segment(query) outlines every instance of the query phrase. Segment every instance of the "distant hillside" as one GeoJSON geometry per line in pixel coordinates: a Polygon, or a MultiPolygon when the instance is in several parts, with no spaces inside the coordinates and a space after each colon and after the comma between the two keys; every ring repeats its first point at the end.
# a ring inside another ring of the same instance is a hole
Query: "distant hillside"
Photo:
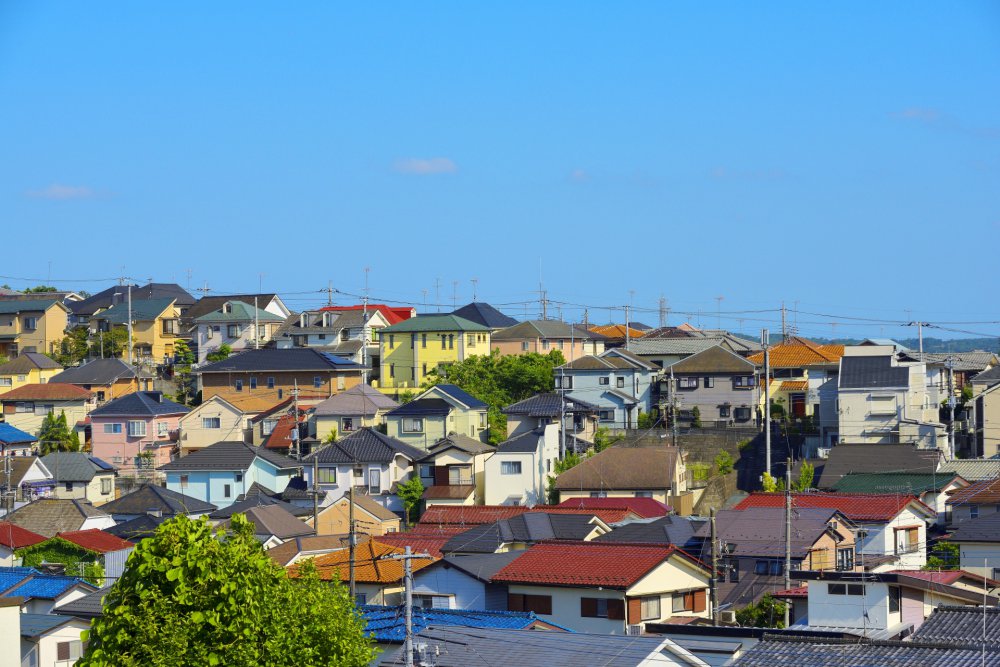
{"type": "MultiPolygon", "coordinates": [[[[976,338],[942,339],[930,337],[923,337],[923,348],[925,352],[967,352],[977,350],[1000,352],[1000,338],[976,338]]],[[[838,344],[851,345],[859,343],[864,339],[844,339],[808,338],[816,343],[827,344],[838,344]]],[[[893,339],[898,343],[912,350],[919,350],[919,338],[904,338],[902,339],[893,339]]],[[[780,335],[773,342],[780,342],[780,335]]]]}

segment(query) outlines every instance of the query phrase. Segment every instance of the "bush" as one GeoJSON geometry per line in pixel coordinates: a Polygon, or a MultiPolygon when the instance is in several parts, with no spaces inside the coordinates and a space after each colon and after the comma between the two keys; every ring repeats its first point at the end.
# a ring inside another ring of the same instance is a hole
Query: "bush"
{"type": "Polygon", "coordinates": [[[716,456],[714,461],[717,472],[721,475],[726,475],[732,472],[734,468],[734,460],[731,454],[726,450],[721,450],[716,456]]]}
{"type": "Polygon", "coordinates": [[[701,414],[698,406],[694,406],[691,412],[692,417],[691,428],[702,428],[701,414]]]}
{"type": "Polygon", "coordinates": [[[784,628],[784,620],[785,604],[775,599],[769,594],[765,594],[758,603],[749,605],[736,611],[736,619],[740,626],[749,627],[775,628],[779,629],[784,628]]]}

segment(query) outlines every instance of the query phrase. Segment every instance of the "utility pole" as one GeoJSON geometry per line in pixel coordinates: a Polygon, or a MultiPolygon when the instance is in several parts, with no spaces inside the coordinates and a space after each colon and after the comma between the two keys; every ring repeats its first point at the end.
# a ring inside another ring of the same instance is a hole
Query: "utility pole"
{"type": "Polygon", "coordinates": [[[354,466],[356,462],[352,467],[349,480],[349,589],[352,600],[356,600],[356,580],[355,576],[356,556],[356,534],[355,513],[354,511],[355,499],[354,466]]]}
{"type": "Polygon", "coordinates": [[[328,281],[327,293],[328,295],[328,306],[332,306],[332,296],[333,290],[332,285],[332,281],[328,281]]]}
{"type": "Polygon", "coordinates": [[[761,335],[762,343],[764,347],[764,358],[765,372],[763,380],[765,391],[765,404],[764,408],[765,430],[766,468],[766,472],[770,474],[772,465],[771,456],[771,428],[770,377],[769,354],[769,333],[768,329],[763,329],[761,335]]]}
{"type": "Polygon", "coordinates": [[[916,326],[918,329],[918,340],[919,350],[921,361],[924,361],[923,356],[923,345],[922,328],[925,326],[929,326],[929,323],[921,321],[911,321],[905,326],[916,326]]]}
{"type": "Polygon", "coordinates": [[[294,427],[291,431],[293,442],[294,459],[299,460],[300,458],[300,447],[298,435],[298,396],[299,392],[297,386],[297,379],[293,379],[293,386],[292,394],[293,402],[293,423],[294,427]]]}
{"type": "Polygon", "coordinates": [[[414,667],[413,656],[412,600],[412,568],[411,561],[415,558],[431,558],[428,553],[413,554],[410,546],[406,546],[403,554],[384,555],[383,559],[404,560],[404,612],[405,628],[404,651],[404,666],[409,667],[414,667]]]}
{"type": "Polygon", "coordinates": [[[473,288],[473,296],[472,301],[477,302],[478,295],[477,290],[478,278],[472,278],[471,281],[473,288]]]}
{"type": "Polygon", "coordinates": [[[258,305],[258,297],[259,296],[255,295],[254,300],[254,329],[253,333],[254,341],[254,349],[257,350],[259,349],[259,328],[258,305]]]}
{"type": "Polygon", "coordinates": [[[676,448],[678,437],[678,430],[676,404],[675,392],[676,388],[673,370],[671,366],[670,371],[670,387],[669,394],[671,418],[672,438],[672,445],[676,448]]]}
{"type": "Polygon", "coordinates": [[[133,339],[132,306],[131,293],[132,284],[130,279],[127,290],[127,302],[128,300],[127,310],[128,324],[127,328],[128,334],[128,363],[131,367],[134,364],[133,339]]]}
{"type": "Polygon", "coordinates": [[[787,327],[786,310],[785,303],[786,302],[782,301],[781,306],[781,316],[782,338],[782,342],[787,341],[788,333],[787,327]]]}
{"type": "Polygon", "coordinates": [[[318,496],[319,492],[318,481],[318,456],[314,454],[313,459],[312,479],[313,491],[313,511],[314,535],[319,536],[318,513],[318,496]]]}
{"type": "MultiPolygon", "coordinates": [[[[785,519],[785,553],[784,576],[784,589],[788,590],[791,586],[790,569],[791,571],[791,509],[792,505],[791,484],[791,478],[792,460],[789,456],[786,461],[785,519]]],[[[784,609],[784,628],[789,627],[789,605],[785,602],[784,609]]]]}
{"type": "Polygon", "coordinates": [[[457,309],[457,288],[459,283],[456,279],[453,283],[453,309],[457,309]]]}
{"type": "Polygon", "coordinates": [[[659,301],[659,327],[663,327],[667,326],[667,318],[668,314],[667,301],[665,297],[661,294],[659,301]]]}
{"type": "Polygon", "coordinates": [[[440,278],[435,278],[435,304],[438,312],[440,312],[440,278]]]}
{"type": "Polygon", "coordinates": [[[625,348],[627,352],[630,347],[630,305],[625,305],[625,348]]]}
{"type": "Polygon", "coordinates": [[[547,294],[545,290],[541,288],[540,284],[540,302],[543,320],[547,319],[547,300],[546,296],[547,294]]]}
{"type": "Polygon", "coordinates": [[[722,330],[721,323],[721,304],[725,297],[721,295],[714,298],[717,302],[717,329],[722,330]]]}
{"type": "Polygon", "coordinates": [[[954,386],[954,367],[955,357],[949,356],[946,360],[946,366],[948,370],[948,402],[950,415],[949,422],[948,436],[949,444],[949,457],[954,460],[956,451],[955,434],[955,410],[956,404],[954,386]]]}
{"type": "Polygon", "coordinates": [[[368,384],[369,379],[368,362],[367,347],[369,343],[369,331],[367,313],[368,298],[367,289],[363,298],[363,312],[362,335],[362,343],[361,350],[362,358],[361,362],[363,367],[362,372],[362,384],[368,384]]]}
{"type": "Polygon", "coordinates": [[[711,561],[712,575],[710,581],[710,590],[711,604],[710,609],[713,625],[718,625],[718,609],[719,605],[718,594],[718,561],[719,557],[717,529],[716,526],[716,510],[713,506],[710,510],[711,561]]]}

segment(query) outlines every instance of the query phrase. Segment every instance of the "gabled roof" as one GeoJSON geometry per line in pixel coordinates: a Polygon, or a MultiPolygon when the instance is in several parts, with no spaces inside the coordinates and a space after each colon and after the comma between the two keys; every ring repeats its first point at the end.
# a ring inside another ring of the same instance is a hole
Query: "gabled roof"
{"type": "Polygon", "coordinates": [[[496,553],[489,553],[462,555],[446,555],[443,559],[443,563],[434,565],[434,567],[446,566],[455,568],[481,581],[489,583],[494,575],[522,555],[523,551],[519,550],[513,550],[508,552],[496,553]]]}
{"type": "MultiPolygon", "coordinates": [[[[811,366],[836,366],[844,353],[845,346],[833,344],[827,345],[821,345],[803,338],[793,336],[784,341],[771,347],[769,351],[769,363],[772,368],[799,368],[811,366]]],[[[751,361],[761,367],[764,362],[764,355],[762,351],[747,358],[751,361]]]]}
{"type": "MultiPolygon", "coordinates": [[[[437,609],[414,606],[411,613],[412,632],[419,632],[432,625],[441,625],[453,627],[523,629],[531,626],[539,621],[533,612],[522,612],[455,609],[437,609]]],[[[406,633],[404,618],[406,610],[401,606],[387,606],[365,605],[358,609],[366,624],[365,631],[371,634],[377,643],[403,643],[406,633]]]]}
{"type": "Polygon", "coordinates": [[[667,505],[652,498],[625,497],[621,498],[597,498],[581,497],[564,500],[557,506],[583,510],[606,509],[625,509],[631,511],[641,518],[653,518],[666,516],[671,512],[671,508],[667,505]]]}
{"type": "Polygon", "coordinates": [[[37,468],[37,471],[43,479],[52,479],[52,473],[45,466],[40,459],[34,456],[10,456],[10,476],[9,483],[5,474],[2,478],[2,485],[8,485],[13,488],[21,485],[29,471],[33,468],[37,468]]]}
{"type": "Polygon", "coordinates": [[[497,447],[472,438],[463,434],[456,433],[452,433],[447,436],[439,440],[431,446],[427,454],[420,460],[425,461],[431,461],[439,454],[450,449],[456,449],[463,452],[474,455],[489,453],[497,451],[497,447]]]}
{"type": "Polygon", "coordinates": [[[610,324],[608,325],[600,325],[588,327],[590,331],[604,336],[610,339],[625,339],[627,333],[630,339],[636,339],[642,337],[647,331],[634,328],[634,327],[616,324],[610,324]]]}
{"type": "Polygon", "coordinates": [[[174,298],[165,298],[137,300],[133,294],[130,311],[128,303],[119,303],[104,311],[98,313],[95,317],[100,320],[106,321],[111,324],[127,325],[131,314],[132,322],[150,321],[155,320],[174,304],[174,298]]]}
{"type": "Polygon", "coordinates": [[[380,335],[400,333],[466,331],[489,331],[488,327],[452,314],[435,314],[433,315],[419,315],[380,329],[380,335]]]}
{"type": "Polygon", "coordinates": [[[674,447],[635,447],[613,446],[586,459],[557,477],[554,488],[561,491],[578,490],[649,490],[669,488],[675,472],[680,452],[674,447]]]}
{"type": "Polygon", "coordinates": [[[43,311],[54,305],[59,305],[66,308],[58,299],[35,299],[31,300],[0,300],[0,314],[15,314],[23,312],[43,311]]]}
{"type": "Polygon", "coordinates": [[[504,314],[489,304],[484,302],[472,302],[452,312],[452,314],[491,329],[500,329],[510,327],[518,324],[517,320],[504,314]]]}
{"type": "Polygon", "coordinates": [[[150,511],[157,511],[163,516],[169,517],[181,514],[202,514],[214,511],[216,506],[193,497],[182,494],[154,484],[143,484],[135,490],[105,504],[101,506],[104,512],[114,515],[143,515],[150,511]]]}
{"type": "Polygon", "coordinates": [[[938,605],[931,614],[910,638],[915,642],[934,641],[949,643],[963,643],[984,645],[991,651],[1000,651],[1000,608],[975,605],[938,605]]]}
{"type": "MultiPolygon", "coordinates": [[[[355,581],[364,584],[401,584],[403,576],[403,561],[386,558],[386,556],[402,554],[406,551],[402,548],[390,546],[374,539],[355,547],[355,581]]],[[[347,581],[350,554],[345,549],[316,557],[314,562],[321,579],[326,580],[338,578],[342,581],[347,581]]],[[[411,560],[411,571],[416,572],[431,564],[436,559],[430,558],[416,558],[411,560]]],[[[289,576],[298,577],[298,568],[294,565],[289,568],[289,576]]]]}
{"type": "Polygon", "coordinates": [[[976,384],[983,383],[989,385],[1000,383],[1000,364],[993,367],[980,373],[973,377],[971,381],[976,384]]]}
{"type": "Polygon", "coordinates": [[[519,515],[531,510],[526,506],[482,505],[464,506],[449,506],[439,505],[428,507],[421,517],[418,528],[435,524],[469,526],[494,522],[519,515]]]}
{"type": "MultiPolygon", "coordinates": [[[[297,518],[285,508],[277,504],[271,504],[252,507],[243,512],[244,516],[255,526],[254,534],[275,536],[282,540],[297,537],[314,534],[314,529],[297,518]]],[[[226,520],[220,525],[228,526],[230,520],[226,520]]]]}
{"type": "Polygon", "coordinates": [[[297,506],[265,493],[255,493],[226,507],[213,511],[208,517],[213,520],[230,518],[235,514],[243,514],[260,507],[273,506],[279,507],[292,516],[299,517],[312,515],[312,508],[297,506]]]}
{"type": "Polygon", "coordinates": [[[329,306],[319,309],[322,311],[335,311],[337,312],[362,311],[366,310],[379,312],[390,325],[395,324],[415,316],[417,312],[411,307],[390,307],[384,304],[364,304],[362,305],[338,306],[329,306]]]}
{"type": "Polygon", "coordinates": [[[1000,503],[1000,478],[995,479],[978,481],[965,488],[958,489],[950,493],[947,504],[958,505],[956,504],[975,505],[996,504],[1000,503]]]}
{"type": "Polygon", "coordinates": [[[68,618],[64,615],[22,613],[19,617],[20,629],[20,636],[30,640],[37,641],[40,637],[74,621],[74,618],[68,618]]]}
{"type": "MultiPolygon", "coordinates": [[[[174,300],[178,306],[190,306],[195,304],[196,299],[180,286],[172,283],[151,283],[141,286],[133,286],[131,290],[131,297],[134,303],[139,300],[162,299],[174,300]]],[[[81,301],[68,302],[68,304],[73,313],[79,316],[84,315],[90,315],[102,308],[108,308],[116,303],[126,303],[128,296],[128,285],[115,285],[81,301]]]]}
{"type": "Polygon", "coordinates": [[[255,300],[259,309],[264,309],[278,296],[273,293],[257,294],[206,296],[201,298],[188,309],[187,317],[194,320],[220,309],[227,302],[241,302],[249,306],[252,313],[255,300]]]}
{"type": "Polygon", "coordinates": [[[720,346],[713,346],[694,354],[674,363],[668,368],[676,374],[719,373],[753,373],[756,368],[755,364],[733,352],[720,346]]]}
{"type": "Polygon", "coordinates": [[[304,459],[302,465],[309,466],[314,458],[318,460],[318,464],[322,466],[351,464],[356,463],[390,463],[396,455],[401,455],[415,462],[424,456],[424,452],[369,427],[364,427],[311,454],[304,459]]]}
{"type": "Polygon", "coordinates": [[[651,571],[673,555],[678,554],[696,566],[706,570],[707,578],[707,568],[696,559],[673,546],[641,545],[606,542],[543,542],[529,547],[524,554],[494,575],[493,582],[565,586],[594,587],[600,586],[611,589],[623,589],[634,585],[651,571]]]}
{"type": "Polygon", "coordinates": [[[1000,477],[1000,459],[947,459],[941,464],[939,472],[945,474],[954,473],[969,481],[978,481],[1000,477]]]}
{"type": "Polygon", "coordinates": [[[329,398],[320,403],[315,407],[314,414],[318,416],[353,416],[357,415],[368,416],[373,416],[380,410],[391,410],[400,404],[369,385],[362,383],[329,398]]]}
{"type": "Polygon", "coordinates": [[[948,541],[959,542],[990,542],[995,543],[1000,542],[1000,511],[975,518],[963,521],[951,535],[948,541]]]}
{"type": "Polygon", "coordinates": [[[47,538],[8,521],[0,521],[0,544],[12,550],[28,547],[41,542],[47,538]]]}
{"type": "Polygon", "coordinates": [[[110,385],[120,379],[130,379],[135,377],[135,370],[119,358],[107,358],[103,359],[96,359],[75,367],[71,367],[51,378],[48,384],[63,383],[79,385],[110,385]]]}
{"type": "Polygon", "coordinates": [[[54,575],[37,573],[31,575],[17,586],[4,592],[3,597],[21,597],[25,599],[37,599],[52,600],[57,598],[75,587],[82,587],[89,592],[97,589],[81,578],[61,575],[54,575]]]}
{"type": "Polygon", "coordinates": [[[606,357],[603,355],[587,355],[579,357],[556,368],[553,373],[558,376],[560,371],[565,370],[573,370],[582,371],[595,370],[599,371],[628,370],[634,369],[636,365],[621,357],[616,356],[606,357]]]}
{"type": "Polygon", "coordinates": [[[589,330],[581,325],[569,324],[559,320],[529,320],[509,327],[493,334],[492,341],[514,340],[551,339],[570,339],[603,341],[607,337],[589,330]]]}
{"type": "Polygon", "coordinates": [[[630,346],[630,352],[642,356],[687,356],[722,344],[723,338],[655,338],[647,334],[647,336],[632,342],[630,346]]]}
{"type": "Polygon", "coordinates": [[[993,365],[997,364],[997,354],[980,350],[965,352],[939,353],[907,351],[899,353],[902,359],[910,359],[916,361],[922,361],[929,366],[947,366],[950,362],[954,371],[968,373],[974,372],[979,373],[993,365]]]}
{"type": "MultiPolygon", "coordinates": [[[[741,510],[722,510],[716,513],[716,530],[720,540],[729,546],[733,554],[742,557],[779,557],[785,554],[785,525],[784,508],[772,507],[751,507],[741,510]]],[[[790,541],[792,558],[802,559],[807,557],[816,543],[829,530],[829,523],[841,515],[838,510],[830,508],[814,508],[809,511],[793,511],[791,518],[792,531],[790,541]]],[[[705,540],[710,539],[710,526],[704,524],[694,535],[705,540]]]]}
{"type": "MultiPolygon", "coordinates": [[[[735,664],[741,667],[839,667],[846,665],[891,665],[895,667],[952,667],[981,665],[982,648],[973,643],[957,645],[953,642],[932,643],[919,641],[909,637],[904,641],[879,641],[862,638],[846,639],[832,639],[785,637],[776,634],[768,635],[741,656],[735,664]]],[[[1000,664],[1000,654],[987,652],[985,664],[994,667],[1000,664]]]]}
{"type": "Polygon", "coordinates": [[[893,365],[893,356],[849,356],[842,357],[840,366],[839,381],[839,388],[844,389],[894,388],[905,388],[909,386],[910,367],[893,365]]]}
{"type": "Polygon", "coordinates": [[[569,514],[538,512],[528,512],[514,517],[471,527],[466,531],[455,535],[441,548],[444,553],[460,552],[467,553],[494,553],[504,544],[513,542],[522,543],[539,542],[543,540],[583,540],[593,532],[596,524],[594,514],[569,514]]]}
{"type": "Polygon", "coordinates": [[[507,439],[499,444],[495,450],[499,453],[532,453],[537,452],[544,443],[544,430],[537,429],[519,434],[507,439]]]}
{"type": "Polygon", "coordinates": [[[84,452],[53,452],[39,459],[50,472],[56,482],[80,482],[89,483],[96,475],[104,473],[114,473],[114,467],[99,459],[84,452]]]}
{"type": "Polygon", "coordinates": [[[503,413],[509,415],[523,415],[531,417],[558,417],[564,408],[567,413],[582,412],[596,412],[599,408],[595,405],[575,398],[571,398],[555,392],[546,392],[537,394],[502,408],[503,413]],[[565,402],[565,409],[561,404],[565,402]]]}
{"type": "Polygon", "coordinates": [[[247,471],[257,457],[281,470],[293,469],[302,467],[302,463],[263,448],[259,448],[240,442],[227,442],[223,441],[196,451],[162,466],[157,470],[166,471],[201,471],[206,470],[247,471]]]}
{"type": "Polygon", "coordinates": [[[136,543],[148,537],[152,537],[160,525],[173,517],[165,516],[154,516],[147,514],[143,514],[133,519],[116,525],[106,529],[107,532],[120,538],[128,540],[136,543]]]}
{"type": "Polygon", "coordinates": [[[451,534],[432,534],[416,533],[412,531],[405,532],[394,532],[385,534],[377,538],[381,543],[403,549],[407,546],[411,546],[411,553],[425,553],[436,558],[441,558],[443,554],[442,550],[447,541],[451,538],[451,534]]]}
{"type": "MultiPolygon", "coordinates": [[[[356,510],[361,509],[380,521],[389,521],[398,520],[401,518],[396,514],[364,494],[355,494],[354,503],[356,510]]],[[[327,507],[333,507],[337,505],[346,505],[350,502],[349,497],[345,495],[327,507]]],[[[321,515],[325,510],[321,508],[320,513],[321,515]]]]}
{"type": "MultiPolygon", "coordinates": [[[[914,495],[904,494],[854,494],[832,493],[792,493],[792,507],[803,509],[818,508],[839,510],[848,520],[864,522],[886,522],[891,520],[908,507],[914,511],[929,517],[937,516],[935,512],[920,501],[914,495]]],[[[785,493],[775,493],[754,492],[734,506],[733,510],[742,510],[757,507],[784,507],[785,493]]]]}
{"type": "Polygon", "coordinates": [[[62,616],[73,616],[83,619],[91,619],[99,617],[103,614],[103,602],[104,598],[112,587],[110,585],[92,592],[70,602],[54,608],[51,613],[62,616]]]}
{"type": "Polygon", "coordinates": [[[647,520],[629,521],[614,525],[610,532],[595,538],[595,541],[606,542],[622,542],[649,543],[665,545],[672,544],[683,547],[691,541],[696,531],[703,525],[707,523],[707,519],[673,516],[666,516],[655,519],[647,520]]]}
{"type": "MultiPolygon", "coordinates": [[[[349,536],[345,534],[339,535],[309,535],[292,538],[285,542],[266,551],[268,556],[281,566],[286,567],[299,556],[316,555],[347,548],[349,544],[349,536]]],[[[360,543],[367,540],[369,536],[362,534],[356,534],[356,540],[360,543]]]]}
{"type": "Polygon", "coordinates": [[[489,407],[486,403],[476,398],[456,385],[445,383],[432,385],[417,398],[429,397],[438,393],[442,393],[457,402],[465,406],[470,409],[481,409],[489,407]]]}
{"type": "Polygon", "coordinates": [[[930,491],[940,491],[957,480],[964,482],[958,475],[938,472],[924,473],[892,472],[876,472],[872,473],[850,473],[844,476],[832,486],[833,490],[845,493],[877,493],[900,492],[910,494],[918,494],[930,491]]]}
{"type": "Polygon", "coordinates": [[[87,529],[89,530],[71,531],[57,533],[56,537],[63,539],[94,553],[101,554],[128,549],[135,545],[130,542],[99,529],[87,529]]]}
{"type": "Polygon", "coordinates": [[[826,489],[833,488],[843,476],[852,473],[876,473],[889,472],[912,473],[935,473],[941,459],[940,449],[921,449],[909,444],[839,444],[830,449],[828,457],[824,462],[822,472],[817,483],[817,488],[826,489]]]}
{"type": "Polygon", "coordinates": [[[0,422],[0,445],[4,446],[18,444],[29,444],[37,441],[38,438],[9,424],[5,422],[0,422]]]}
{"type": "Polygon", "coordinates": [[[0,365],[0,375],[5,375],[26,374],[33,370],[56,369],[62,369],[62,365],[43,354],[32,352],[21,352],[20,354],[9,361],[0,365]]]}
{"type": "Polygon", "coordinates": [[[231,300],[219,305],[216,309],[194,318],[195,322],[203,323],[224,322],[282,322],[286,319],[259,308],[255,309],[252,304],[248,304],[241,300],[231,300]],[[224,310],[228,308],[228,313],[224,310]]]}
{"type": "Polygon", "coordinates": [[[361,371],[363,367],[355,362],[327,353],[305,347],[286,348],[263,348],[255,350],[247,350],[233,355],[224,360],[205,365],[197,369],[196,373],[263,372],[269,371],[278,372],[313,371],[318,372],[343,371],[361,371]]]}
{"type": "Polygon", "coordinates": [[[96,508],[88,502],[80,500],[67,500],[51,498],[42,498],[33,501],[15,510],[7,516],[8,521],[46,537],[51,537],[60,532],[79,530],[87,519],[93,517],[109,517],[104,512],[96,508]]]}
{"type": "Polygon", "coordinates": [[[93,396],[91,392],[72,384],[49,382],[42,384],[35,383],[23,385],[6,393],[0,394],[0,401],[28,401],[43,400],[66,401],[87,401],[93,396]]]}
{"type": "Polygon", "coordinates": [[[139,391],[130,393],[110,401],[90,413],[91,417],[152,417],[168,415],[185,414],[192,410],[186,406],[164,398],[162,392],[139,391]]]}
{"type": "Polygon", "coordinates": [[[453,407],[452,404],[444,399],[436,398],[418,398],[403,404],[387,413],[388,417],[421,416],[447,416],[453,407]]]}

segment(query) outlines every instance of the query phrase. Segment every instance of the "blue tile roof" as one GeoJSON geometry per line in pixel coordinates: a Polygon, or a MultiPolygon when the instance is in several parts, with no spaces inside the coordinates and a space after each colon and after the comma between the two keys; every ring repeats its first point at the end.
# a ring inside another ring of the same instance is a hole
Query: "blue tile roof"
{"type": "Polygon", "coordinates": [[[73,620],[71,617],[48,614],[22,614],[19,616],[20,622],[20,635],[23,637],[34,638],[46,633],[67,623],[73,620]]]}
{"type": "Polygon", "coordinates": [[[474,397],[457,386],[452,384],[440,384],[435,387],[448,395],[473,409],[480,408],[485,408],[489,406],[486,403],[474,397]]]}
{"type": "Polygon", "coordinates": [[[37,441],[37,438],[29,433],[25,432],[6,423],[0,422],[0,443],[7,444],[28,443],[37,441]]]}
{"type": "Polygon", "coordinates": [[[20,585],[6,592],[3,597],[15,597],[49,599],[53,599],[79,584],[90,585],[81,578],[57,575],[36,574],[20,585]]]}
{"type": "Polygon", "coordinates": [[[8,590],[17,585],[31,575],[40,573],[32,567],[0,567],[0,593],[8,590]]]}
{"type": "MultiPolygon", "coordinates": [[[[534,612],[523,612],[475,610],[431,609],[417,607],[412,607],[413,632],[417,633],[432,625],[441,625],[480,628],[509,629],[524,629],[538,620],[534,612]]],[[[380,643],[403,643],[405,633],[404,606],[363,605],[359,609],[367,624],[366,629],[380,643]]]]}

